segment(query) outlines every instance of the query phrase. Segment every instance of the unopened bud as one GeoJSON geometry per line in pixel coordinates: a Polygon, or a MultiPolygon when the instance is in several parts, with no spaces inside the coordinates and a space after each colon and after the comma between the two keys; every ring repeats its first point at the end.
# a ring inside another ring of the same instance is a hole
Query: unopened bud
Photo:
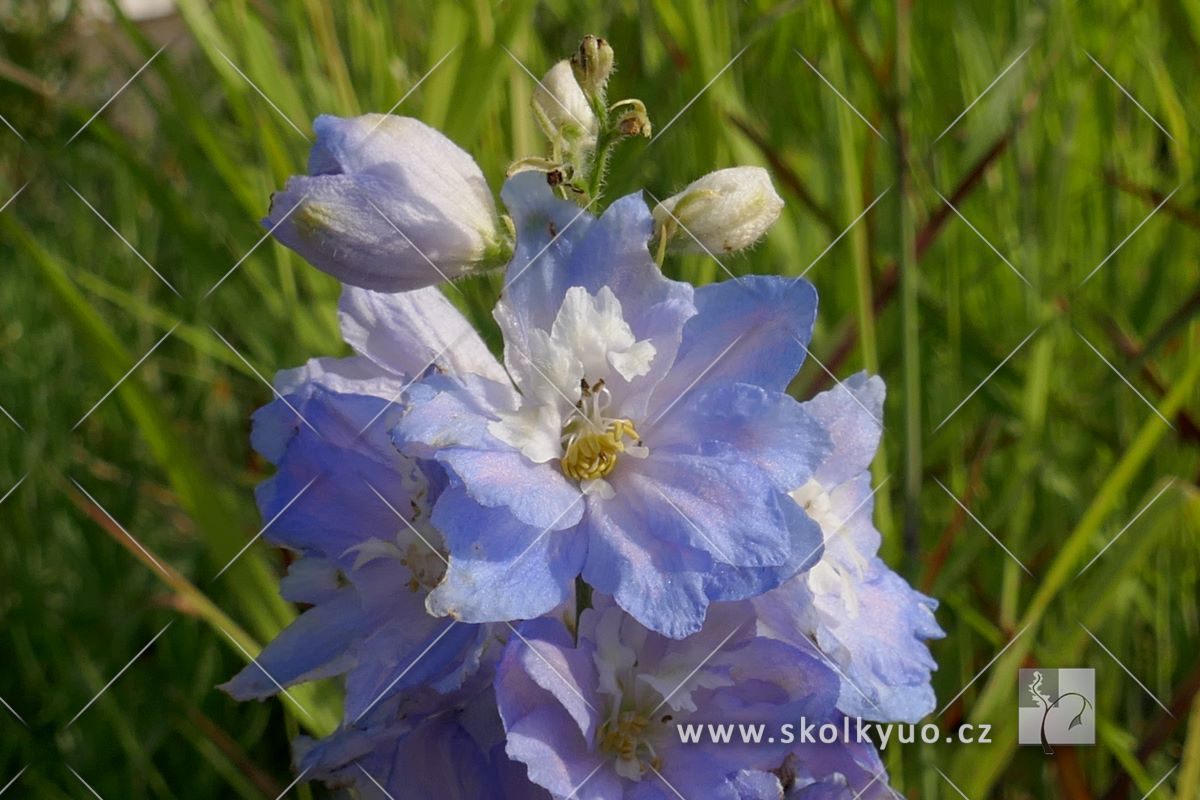
{"type": "Polygon", "coordinates": [[[732,252],[748,247],[760,239],[779,217],[783,206],[783,201],[775,190],[766,171],[758,167],[738,167],[714,171],[695,181],[680,192],[659,203],[652,212],[656,223],[668,239],[678,234],[674,249],[684,252],[732,252]]]}
{"type": "Polygon", "coordinates": [[[623,137],[638,136],[651,137],[651,123],[647,114],[639,111],[631,111],[621,117],[617,124],[618,133],[623,137]]]}
{"type": "Polygon", "coordinates": [[[584,37],[577,51],[571,58],[571,65],[578,83],[585,92],[591,95],[602,95],[614,65],[614,53],[612,48],[604,39],[589,34],[584,37]]]}
{"type": "Polygon", "coordinates": [[[539,121],[550,139],[581,144],[585,147],[594,146],[599,128],[599,121],[576,79],[569,62],[565,60],[559,62],[543,77],[534,93],[533,102],[539,121]]]}

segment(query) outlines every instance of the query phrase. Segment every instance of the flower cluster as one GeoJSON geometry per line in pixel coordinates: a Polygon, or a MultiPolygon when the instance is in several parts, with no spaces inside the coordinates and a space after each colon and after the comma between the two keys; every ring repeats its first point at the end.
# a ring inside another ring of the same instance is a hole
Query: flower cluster
{"type": "Polygon", "coordinates": [[[869,470],[881,432],[883,381],[860,374],[803,403],[786,392],[807,353],[818,301],[811,283],[777,276],[748,276],[700,287],[669,279],[660,268],[669,251],[731,252],[755,244],[778,218],[783,204],[762,169],[744,167],[714,171],[650,209],[638,193],[617,199],[597,214],[606,162],[621,139],[649,135],[650,121],[640,100],[605,100],[614,54],[604,39],[585,37],[576,56],[551,68],[534,95],[534,114],[547,135],[549,154],[515,161],[501,192],[502,216],[476,163],[443,135],[413,119],[388,116],[320,117],[307,175],[291,178],[264,222],[279,240],[345,284],[338,315],[350,358],[319,358],[275,378],[279,399],[255,413],[253,444],[278,470],[257,491],[269,541],[296,553],[280,590],[307,610],[224,688],[237,699],[263,698],[296,683],[341,675],[345,688],[344,723],[331,737],[296,742],[297,771],[373,798],[818,798],[882,796],[890,790],[877,753],[863,744],[684,743],[679,724],[834,722],[851,715],[882,721],[915,721],[933,708],[927,640],[941,635],[930,601],[879,560],[869,470]],[[504,282],[493,313],[504,345],[498,359],[437,284],[502,265],[504,282]]]}

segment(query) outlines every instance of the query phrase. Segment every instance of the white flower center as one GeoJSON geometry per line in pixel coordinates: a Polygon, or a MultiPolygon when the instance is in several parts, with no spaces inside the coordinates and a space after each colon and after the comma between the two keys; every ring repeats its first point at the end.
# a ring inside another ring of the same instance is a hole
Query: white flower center
{"type": "Polygon", "coordinates": [[[859,606],[855,585],[857,579],[861,578],[867,566],[867,559],[857,548],[852,536],[846,535],[845,526],[850,520],[839,516],[829,491],[813,478],[789,494],[821,528],[826,549],[820,561],[810,569],[807,575],[808,587],[817,595],[835,595],[841,599],[847,612],[852,619],[858,616],[859,606]]]}
{"type": "Polygon", "coordinates": [[[528,353],[516,348],[513,324],[505,314],[498,317],[507,337],[506,363],[522,398],[516,411],[503,415],[488,427],[492,434],[539,464],[558,459],[564,475],[578,481],[584,491],[611,497],[612,490],[604,478],[613,471],[621,454],[644,458],[649,452],[640,440],[634,421],[619,412],[620,399],[627,394],[632,381],[648,373],[656,353],[652,342],[637,339],[622,314],[621,303],[607,286],[592,295],[581,286],[569,288],[549,332],[535,329],[527,334],[528,353]]]}
{"type": "MultiPolygon", "coordinates": [[[[346,551],[355,555],[354,569],[358,569],[367,563],[382,558],[390,558],[400,562],[408,569],[410,576],[406,584],[411,591],[430,591],[440,583],[447,570],[447,555],[441,534],[430,522],[430,504],[428,494],[428,482],[423,472],[414,464],[401,476],[401,484],[410,498],[406,516],[409,524],[402,524],[394,531],[392,539],[370,538],[346,551]]],[[[399,514],[403,509],[394,509],[399,514]]]]}
{"type": "Polygon", "coordinates": [[[639,663],[639,653],[646,652],[645,641],[648,632],[616,607],[603,610],[594,632],[596,648],[593,657],[597,669],[604,718],[597,730],[596,743],[600,751],[614,758],[615,772],[629,780],[640,780],[647,769],[662,770],[662,759],[658,751],[674,734],[672,724],[698,710],[693,698],[694,690],[731,685],[729,677],[697,666],[712,663],[712,653],[702,646],[698,651],[674,642],[677,649],[658,660],[651,671],[639,663]]]}

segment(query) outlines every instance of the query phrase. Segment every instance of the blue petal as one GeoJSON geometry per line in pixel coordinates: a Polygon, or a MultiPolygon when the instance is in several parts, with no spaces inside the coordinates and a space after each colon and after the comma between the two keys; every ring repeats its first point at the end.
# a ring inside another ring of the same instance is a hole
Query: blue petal
{"type": "Polygon", "coordinates": [[[586,538],[575,529],[551,531],[523,524],[505,509],[480,507],[462,488],[451,488],[441,495],[434,509],[432,522],[444,536],[450,552],[450,563],[444,580],[430,595],[426,605],[431,613],[439,616],[448,615],[469,622],[484,622],[534,618],[546,613],[566,601],[571,595],[574,577],[581,571],[586,551],[586,538]]]}
{"type": "Polygon", "coordinates": [[[744,276],[737,279],[704,286],[694,292],[698,314],[688,321],[671,375],[656,390],[652,410],[657,413],[697,387],[734,383],[751,383],[769,390],[784,391],[804,361],[816,314],[817,300],[815,289],[806,281],[773,276],[744,276]]]}
{"type": "Polygon", "coordinates": [[[555,464],[536,464],[510,446],[494,438],[488,431],[488,423],[496,418],[486,393],[498,394],[497,385],[482,379],[458,381],[435,376],[414,387],[411,397],[411,408],[392,431],[397,445],[404,452],[417,458],[432,458],[444,465],[477,503],[489,507],[507,507],[518,520],[539,530],[561,530],[577,525],[585,509],[578,487],[566,479],[555,464]]]}
{"type": "Polygon", "coordinates": [[[848,652],[851,658],[845,670],[851,684],[843,687],[839,707],[846,715],[886,721],[916,722],[934,709],[936,701],[930,682],[930,672],[937,667],[925,643],[927,639],[945,636],[932,614],[937,603],[913,589],[878,559],[873,559],[864,581],[854,587],[859,603],[859,615],[830,628],[823,626],[817,630],[817,643],[829,652],[848,652]]]}
{"type": "Polygon", "coordinates": [[[458,688],[464,677],[478,666],[478,656],[487,634],[483,627],[431,617],[425,611],[422,597],[411,593],[412,603],[396,606],[391,619],[380,626],[362,643],[359,664],[346,678],[345,716],[348,720],[355,721],[390,698],[414,687],[429,684],[437,691],[444,693],[458,688]]]}
{"type": "Polygon", "coordinates": [[[270,696],[278,692],[280,686],[285,687],[301,682],[315,680],[343,673],[354,663],[347,651],[350,645],[360,633],[357,617],[360,611],[358,595],[352,590],[344,590],[338,598],[304,612],[262,650],[255,663],[248,665],[230,681],[220,687],[238,701],[270,696]]]}
{"type": "Polygon", "coordinates": [[[587,518],[588,552],[582,577],[597,591],[613,596],[615,601],[641,624],[666,636],[677,639],[685,637],[701,629],[708,604],[704,583],[706,573],[713,562],[705,552],[653,540],[645,532],[644,521],[623,504],[604,502],[591,505],[587,518]]]}
{"type": "Polygon", "coordinates": [[[790,545],[789,557],[785,563],[774,567],[735,567],[725,564],[716,563],[706,578],[706,591],[711,601],[727,601],[753,598],[779,587],[794,576],[809,569],[822,558],[823,550],[823,535],[819,525],[803,512],[799,506],[786,497],[780,497],[780,507],[787,521],[790,545]]]}
{"type": "Polygon", "coordinates": [[[691,393],[654,427],[641,431],[644,440],[655,448],[668,447],[686,448],[691,452],[725,453],[727,458],[742,458],[765,472],[777,489],[788,492],[804,484],[828,457],[832,447],[825,429],[802,405],[785,393],[770,391],[748,384],[734,384],[729,386],[717,386],[691,393]]]}
{"type": "MultiPolygon", "coordinates": [[[[547,680],[538,681],[526,671],[537,662],[543,664],[538,673],[547,669],[538,655],[563,654],[571,648],[561,624],[557,632],[549,625],[525,623],[519,629],[523,638],[515,636],[510,640],[498,669],[495,683],[498,705],[507,735],[507,752],[510,758],[526,763],[530,780],[548,789],[556,796],[566,797],[587,780],[589,797],[617,800],[622,796],[619,778],[603,767],[601,757],[593,751],[575,718],[557,699],[555,691],[545,687],[555,685],[547,680]]],[[[593,670],[588,676],[588,664],[579,661],[569,677],[555,678],[557,693],[564,695],[572,690],[579,695],[574,702],[599,709],[601,702],[596,692],[597,681],[593,670]]]]}
{"type": "Polygon", "coordinates": [[[818,471],[817,478],[823,486],[835,486],[869,469],[877,448],[882,430],[883,406],[885,387],[881,378],[859,372],[832,389],[817,395],[803,405],[828,432],[834,448],[818,471]]]}
{"type": "Polygon", "coordinates": [[[454,223],[435,206],[422,200],[397,164],[380,163],[354,175],[293,176],[272,196],[270,209],[261,224],[280,242],[296,252],[312,265],[342,282],[377,291],[392,292],[408,291],[434,285],[459,276],[473,265],[466,261],[455,267],[445,262],[436,270],[427,259],[439,264],[447,259],[438,244],[451,236],[472,237],[474,231],[447,231],[446,227],[454,223]]]}
{"type": "Polygon", "coordinates": [[[339,304],[339,317],[343,338],[358,352],[392,373],[414,380],[435,364],[440,371],[456,374],[474,373],[495,381],[507,382],[507,375],[475,330],[439,289],[431,287],[414,291],[388,294],[345,286],[339,304]]]}
{"type": "MultiPolygon", "coordinates": [[[[528,338],[530,329],[550,330],[568,288],[580,285],[593,295],[607,285],[621,302],[623,316],[637,339],[650,341],[655,348],[654,370],[665,375],[679,345],[684,323],[695,314],[692,285],[667,279],[654,262],[647,247],[654,222],[639,193],[617,199],[596,221],[586,214],[571,222],[580,213],[574,205],[554,198],[543,180],[518,174],[506,184],[504,196],[510,208],[517,204],[518,252],[509,268],[504,298],[495,311],[513,345],[522,352],[531,352],[528,338]],[[549,218],[560,234],[549,247],[549,218]],[[523,219],[530,230],[521,228],[523,219]]],[[[626,412],[638,414],[639,408],[626,404],[626,412]]]]}
{"type": "Polygon", "coordinates": [[[682,545],[707,553],[714,561],[739,566],[777,566],[786,562],[790,554],[789,533],[780,500],[785,499],[758,466],[725,453],[699,456],[658,447],[644,460],[627,459],[610,478],[617,496],[603,504],[637,508],[637,517],[623,534],[628,538],[646,541],[648,547],[682,545]]]}

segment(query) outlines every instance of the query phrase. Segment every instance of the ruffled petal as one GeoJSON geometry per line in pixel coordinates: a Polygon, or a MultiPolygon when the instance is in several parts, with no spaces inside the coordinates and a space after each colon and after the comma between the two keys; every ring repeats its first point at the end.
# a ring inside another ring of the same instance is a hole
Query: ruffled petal
{"type": "Polygon", "coordinates": [[[586,550],[586,539],[574,529],[552,531],[524,524],[503,508],[488,508],[476,504],[462,488],[451,488],[441,495],[434,510],[432,522],[445,536],[451,560],[444,581],[432,591],[427,602],[429,612],[438,616],[449,615],[469,623],[537,618],[565,602],[572,595],[574,578],[582,567],[586,550]]]}
{"type": "Polygon", "coordinates": [[[506,382],[508,377],[476,331],[439,289],[433,287],[407,292],[388,294],[347,286],[343,291],[339,304],[339,316],[343,338],[358,352],[386,370],[411,380],[420,376],[431,367],[452,374],[476,374],[493,381],[506,382]]]}
{"type": "Polygon", "coordinates": [[[685,327],[677,358],[670,375],[657,387],[650,409],[656,414],[689,392],[708,386],[735,383],[750,383],[769,390],[784,391],[803,363],[816,315],[817,298],[814,286],[803,280],[769,276],[745,276],[701,287],[695,291],[695,302],[698,312],[685,327]]]}

